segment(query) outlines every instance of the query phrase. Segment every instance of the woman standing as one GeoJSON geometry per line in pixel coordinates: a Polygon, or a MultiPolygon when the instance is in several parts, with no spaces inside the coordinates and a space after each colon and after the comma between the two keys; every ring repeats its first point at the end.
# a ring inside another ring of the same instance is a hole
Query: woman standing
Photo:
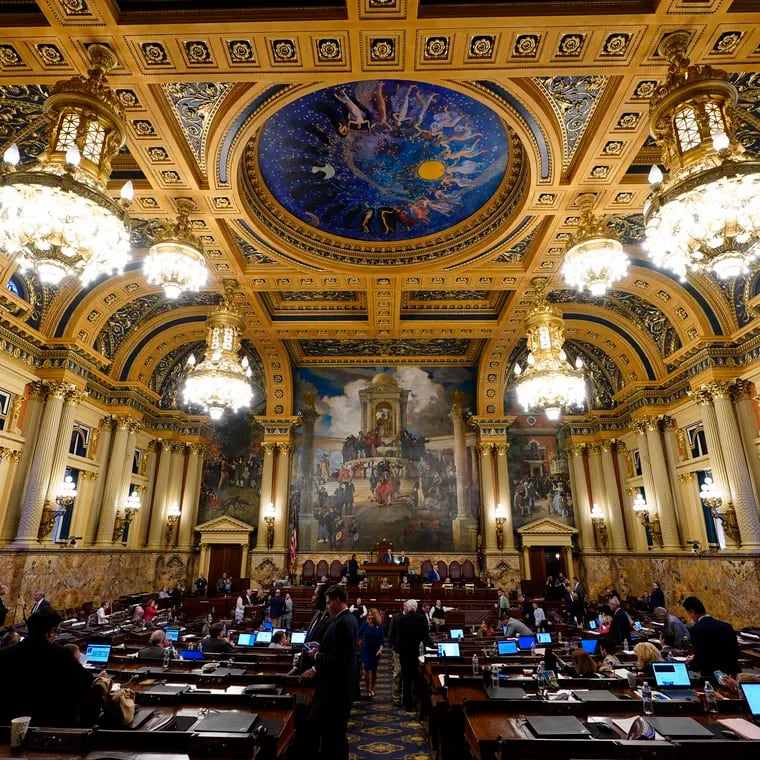
{"type": "Polygon", "coordinates": [[[359,629],[359,641],[362,666],[368,698],[374,698],[378,663],[383,650],[384,640],[384,634],[381,615],[376,608],[370,608],[366,620],[359,629]]]}

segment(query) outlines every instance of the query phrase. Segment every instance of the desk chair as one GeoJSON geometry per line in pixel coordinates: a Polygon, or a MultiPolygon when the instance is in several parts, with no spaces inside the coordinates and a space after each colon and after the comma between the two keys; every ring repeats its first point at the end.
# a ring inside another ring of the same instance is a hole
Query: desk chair
{"type": "Polygon", "coordinates": [[[453,593],[454,587],[453,583],[442,583],[441,587],[444,592],[447,593],[453,593]]]}
{"type": "Polygon", "coordinates": [[[422,584],[423,592],[432,592],[433,584],[428,582],[422,584]]]}
{"type": "Polygon", "coordinates": [[[466,583],[464,584],[465,592],[469,594],[474,594],[475,590],[475,584],[473,583],[466,583]]]}

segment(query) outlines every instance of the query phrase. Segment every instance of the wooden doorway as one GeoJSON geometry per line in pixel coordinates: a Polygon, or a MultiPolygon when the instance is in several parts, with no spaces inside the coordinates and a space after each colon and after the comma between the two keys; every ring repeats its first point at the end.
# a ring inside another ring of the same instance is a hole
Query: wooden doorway
{"type": "Polygon", "coordinates": [[[564,553],[561,547],[544,547],[534,546],[530,548],[530,575],[533,582],[533,586],[537,594],[539,589],[543,589],[549,576],[555,579],[560,572],[567,576],[567,569],[565,565],[564,553]]]}
{"type": "Polygon", "coordinates": [[[239,576],[242,558],[242,546],[238,544],[215,544],[210,546],[209,569],[208,579],[210,591],[208,595],[214,595],[216,591],[216,583],[225,571],[232,578],[232,588],[235,592],[242,588],[239,576]]]}

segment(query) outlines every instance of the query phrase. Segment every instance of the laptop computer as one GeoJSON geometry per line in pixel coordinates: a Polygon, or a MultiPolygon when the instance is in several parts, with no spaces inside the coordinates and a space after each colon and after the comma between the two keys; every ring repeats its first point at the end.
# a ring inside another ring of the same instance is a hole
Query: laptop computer
{"type": "Polygon", "coordinates": [[[741,688],[747,703],[747,707],[752,720],[760,726],[760,683],[753,683],[745,682],[741,684],[741,688]]]}
{"type": "Polygon", "coordinates": [[[512,687],[502,686],[494,687],[486,684],[485,689],[486,693],[489,699],[502,700],[514,700],[525,699],[527,696],[526,692],[520,687],[512,687]]]}
{"type": "Polygon", "coordinates": [[[581,702],[600,702],[619,701],[619,696],[608,690],[602,690],[595,689],[591,690],[581,690],[573,691],[573,696],[581,702]]]}
{"type": "Polygon", "coordinates": [[[273,634],[271,630],[263,630],[256,633],[255,643],[258,645],[262,645],[263,644],[267,645],[271,643],[273,634]]]}
{"type": "Polygon", "coordinates": [[[179,650],[178,654],[182,660],[200,660],[204,659],[203,651],[197,650],[179,650]]]}
{"type": "Polygon", "coordinates": [[[518,648],[521,650],[530,650],[532,646],[535,646],[536,641],[535,636],[530,635],[522,635],[518,637],[518,648]]]}
{"type": "Polygon", "coordinates": [[[647,719],[659,734],[667,738],[674,739],[703,738],[718,738],[712,732],[692,718],[686,717],[651,717],[647,716],[647,719]]]}
{"type": "Polygon", "coordinates": [[[590,732],[576,717],[572,716],[528,716],[526,720],[534,734],[539,738],[567,738],[571,739],[590,738],[590,732]]]}
{"type": "Polygon", "coordinates": [[[445,658],[460,657],[460,646],[458,641],[453,642],[439,642],[437,646],[437,651],[438,657],[445,658]]]}
{"type": "Polygon", "coordinates": [[[588,626],[590,630],[595,631],[598,629],[598,625],[596,619],[592,619],[588,621],[588,626]]]}
{"type": "Polygon", "coordinates": [[[176,628],[165,628],[165,637],[170,641],[175,642],[179,640],[180,629],[176,628]]]}
{"type": "Polygon", "coordinates": [[[464,630],[457,628],[451,628],[448,636],[452,639],[464,639],[464,630]]]}
{"type": "Polygon", "coordinates": [[[269,630],[270,632],[273,628],[272,622],[267,620],[262,623],[262,628],[265,630],[269,630]]]}
{"type": "Polygon", "coordinates": [[[111,649],[111,645],[107,644],[88,644],[86,649],[84,666],[88,668],[103,668],[107,663],[110,656],[111,649]]]}
{"type": "Polygon", "coordinates": [[[237,640],[237,646],[242,647],[251,647],[255,645],[256,639],[256,633],[240,633],[237,640]]]}
{"type": "Polygon", "coordinates": [[[690,688],[690,680],[686,664],[682,662],[653,662],[652,666],[657,689],[671,699],[693,700],[697,698],[696,692],[690,688]]]}
{"type": "Polygon", "coordinates": [[[497,640],[497,651],[498,655],[518,655],[517,642],[513,640],[497,640]]]}
{"type": "Polygon", "coordinates": [[[306,631],[295,631],[291,633],[291,645],[301,645],[305,643],[306,635],[306,631]]]}
{"type": "Polygon", "coordinates": [[[593,656],[596,652],[597,644],[598,643],[596,639],[582,639],[580,642],[581,646],[589,655],[593,656]]]}
{"type": "Polygon", "coordinates": [[[537,632],[537,640],[538,644],[545,645],[551,645],[552,641],[551,633],[547,632],[537,632]]]}
{"type": "Polygon", "coordinates": [[[193,727],[192,731],[203,732],[230,733],[249,733],[258,719],[257,713],[252,713],[230,710],[214,713],[210,713],[198,721],[193,727]]]}

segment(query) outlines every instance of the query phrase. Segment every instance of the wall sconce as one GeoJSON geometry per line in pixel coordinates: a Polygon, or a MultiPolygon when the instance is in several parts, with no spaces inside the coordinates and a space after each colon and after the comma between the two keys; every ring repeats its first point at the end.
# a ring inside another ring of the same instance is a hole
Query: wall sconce
{"type": "Polygon", "coordinates": [[[124,533],[125,528],[130,525],[141,505],[139,493],[133,491],[127,498],[125,507],[123,511],[117,511],[112,539],[113,543],[121,539],[124,533]]]}
{"type": "Polygon", "coordinates": [[[275,519],[276,513],[274,505],[271,501],[265,509],[265,514],[264,519],[266,526],[266,537],[267,549],[271,550],[274,544],[275,530],[275,519]]]}
{"type": "Polygon", "coordinates": [[[494,512],[496,528],[496,540],[499,551],[503,551],[504,541],[504,526],[506,519],[503,505],[500,503],[496,505],[494,512]]]}
{"type": "Polygon", "coordinates": [[[165,530],[165,545],[171,545],[174,540],[174,535],[181,516],[181,512],[180,507],[176,504],[172,504],[167,511],[167,522],[165,530]]]}
{"type": "Polygon", "coordinates": [[[38,541],[42,541],[46,535],[51,532],[57,519],[66,514],[67,510],[74,503],[77,493],[72,476],[66,476],[63,482],[59,484],[55,497],[56,508],[53,507],[50,501],[46,501],[38,530],[38,541]]]}
{"type": "MultiPolygon", "coordinates": [[[[639,492],[636,496],[633,503],[633,510],[643,526],[649,533],[654,543],[659,547],[663,546],[661,526],[659,516],[655,515],[650,518],[648,505],[643,495],[639,492]]],[[[648,546],[651,550],[652,545],[648,546]]]]}
{"type": "Polygon", "coordinates": [[[731,501],[727,502],[725,509],[721,512],[720,509],[723,503],[717,486],[711,477],[705,477],[698,496],[709,509],[714,519],[719,520],[722,524],[723,529],[725,534],[728,539],[740,546],[741,544],[740,535],[735,510],[731,501]]]}
{"type": "Polygon", "coordinates": [[[604,521],[604,513],[598,504],[594,503],[590,512],[592,520],[592,523],[598,549],[607,549],[607,528],[604,521]]]}

